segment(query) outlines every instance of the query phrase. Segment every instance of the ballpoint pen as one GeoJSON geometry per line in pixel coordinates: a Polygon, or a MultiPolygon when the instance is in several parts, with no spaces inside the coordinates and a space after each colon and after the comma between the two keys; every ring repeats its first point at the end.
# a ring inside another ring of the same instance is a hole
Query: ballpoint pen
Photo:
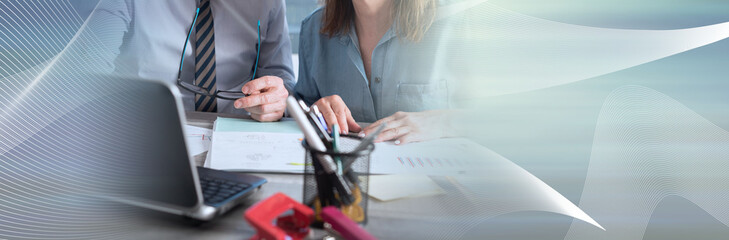
{"type": "Polygon", "coordinates": [[[319,120],[319,119],[313,111],[309,111],[308,114],[310,122],[315,126],[318,131],[317,132],[322,140],[328,146],[326,147],[330,147],[332,140],[332,139],[329,135],[326,130],[325,123],[323,126],[322,124],[319,120]]]}
{"type": "Polygon", "coordinates": [[[316,105],[313,105],[311,108],[311,109],[315,114],[316,115],[323,126],[325,131],[329,132],[328,126],[322,114],[319,109],[316,105]]]}
{"type": "Polygon", "coordinates": [[[310,109],[303,100],[298,100],[297,102],[301,108],[304,112],[308,112],[312,111],[310,109]]]}
{"type": "Polygon", "coordinates": [[[331,141],[330,137],[327,133],[326,127],[326,123],[322,123],[320,122],[320,118],[316,115],[312,108],[308,107],[304,101],[298,99],[298,103],[301,108],[308,117],[310,124],[314,125],[319,131],[317,131],[317,133],[327,146],[328,148],[331,141]]]}
{"type": "MultiPolygon", "coordinates": [[[[384,123],[378,127],[373,133],[368,135],[364,138],[362,139],[360,143],[353,151],[354,152],[359,152],[364,150],[370,145],[371,145],[374,140],[382,131],[386,126],[386,123],[384,123]]],[[[342,172],[348,175],[348,177],[351,181],[351,176],[352,175],[348,174],[349,170],[356,159],[352,159],[342,163],[342,172]]]]}
{"type": "Polygon", "coordinates": [[[318,195],[319,201],[321,206],[325,206],[334,205],[334,196],[332,193],[332,187],[327,179],[327,176],[323,170],[321,164],[317,161],[313,159],[312,163],[314,170],[314,176],[317,184],[316,184],[318,195]]]}
{"type": "Polygon", "coordinates": [[[370,134],[363,138],[359,145],[355,148],[354,152],[358,152],[364,150],[374,141],[381,131],[385,128],[387,124],[386,123],[382,123],[372,134],[370,134]]]}
{"type": "MultiPolygon", "coordinates": [[[[339,132],[340,130],[338,124],[333,124],[332,129],[332,142],[331,140],[332,149],[335,153],[339,153],[339,148],[338,148],[340,136],[339,132]]],[[[337,169],[339,174],[342,175],[343,173],[341,157],[336,156],[334,159],[337,165],[337,169]]]]}
{"type": "MultiPolygon", "coordinates": [[[[314,150],[322,152],[326,152],[327,150],[326,146],[316,132],[317,131],[311,124],[304,111],[305,104],[301,105],[292,95],[287,98],[287,108],[296,121],[298,126],[303,132],[306,139],[306,143],[314,150]]],[[[323,169],[330,176],[330,180],[336,189],[343,204],[348,205],[354,200],[350,187],[337,171],[337,167],[330,155],[322,154],[317,156],[317,158],[323,169]]]]}

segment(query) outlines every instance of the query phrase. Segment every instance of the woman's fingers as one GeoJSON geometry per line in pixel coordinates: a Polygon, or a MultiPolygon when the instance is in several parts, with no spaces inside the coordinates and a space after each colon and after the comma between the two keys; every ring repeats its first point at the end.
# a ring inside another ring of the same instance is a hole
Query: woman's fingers
{"type": "Polygon", "coordinates": [[[393,140],[401,137],[411,132],[411,126],[403,125],[401,121],[398,120],[394,121],[388,122],[385,128],[377,137],[374,142],[381,142],[393,140]]]}
{"type": "Polygon", "coordinates": [[[332,129],[332,125],[335,123],[339,123],[336,115],[332,109],[329,105],[317,104],[318,107],[324,118],[327,125],[329,129],[332,129]]]}
{"type": "Polygon", "coordinates": [[[390,116],[385,118],[384,118],[377,121],[371,124],[364,129],[359,135],[360,137],[364,137],[365,136],[373,133],[378,127],[384,123],[387,123],[389,127],[389,122],[395,120],[394,116],[390,116]]]}
{"type": "Polygon", "coordinates": [[[407,113],[402,112],[398,112],[394,114],[385,118],[379,120],[372,124],[368,126],[360,134],[360,138],[373,133],[378,127],[384,123],[387,123],[386,129],[383,129],[383,132],[389,129],[395,128],[401,126],[406,125],[403,120],[407,118],[407,113]]]}
{"type": "Polygon", "coordinates": [[[361,132],[362,130],[362,128],[357,123],[353,117],[348,108],[347,110],[347,122],[349,131],[354,132],[361,132]]]}
{"type": "Polygon", "coordinates": [[[350,127],[354,127],[352,129],[358,130],[362,129],[356,123],[352,116],[350,111],[342,99],[338,95],[334,95],[325,97],[317,101],[315,104],[319,109],[323,116],[330,130],[335,123],[340,127],[340,133],[346,134],[350,131],[350,127]]]}
{"type": "Polygon", "coordinates": [[[348,115],[347,112],[349,111],[343,101],[338,101],[340,102],[332,102],[332,108],[335,113],[337,117],[337,124],[339,125],[340,129],[340,133],[345,134],[349,133],[349,126],[348,122],[350,121],[352,115],[348,115]]]}
{"type": "Polygon", "coordinates": [[[421,134],[417,133],[411,131],[406,134],[403,135],[395,140],[395,144],[398,145],[400,145],[415,142],[419,142],[424,140],[423,136],[421,134]]]}

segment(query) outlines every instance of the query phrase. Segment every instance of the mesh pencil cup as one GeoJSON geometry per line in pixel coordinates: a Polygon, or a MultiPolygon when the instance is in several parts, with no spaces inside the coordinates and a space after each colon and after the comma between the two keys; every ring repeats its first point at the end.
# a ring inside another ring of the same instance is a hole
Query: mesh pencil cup
{"type": "Polygon", "coordinates": [[[305,158],[305,166],[302,202],[314,209],[316,216],[314,226],[321,227],[322,221],[320,215],[322,208],[328,206],[334,206],[338,207],[340,211],[351,219],[363,225],[367,223],[368,188],[370,164],[370,157],[375,145],[371,143],[360,151],[355,151],[362,139],[354,136],[341,136],[338,146],[339,152],[329,151],[320,151],[313,149],[303,140],[302,144],[306,151],[305,158]],[[347,183],[352,193],[353,203],[346,205],[342,203],[341,198],[338,193],[331,184],[332,179],[323,169],[319,161],[325,156],[329,156],[335,163],[340,162],[343,170],[342,177],[347,183]],[[325,200],[320,199],[321,195],[325,200]]]}

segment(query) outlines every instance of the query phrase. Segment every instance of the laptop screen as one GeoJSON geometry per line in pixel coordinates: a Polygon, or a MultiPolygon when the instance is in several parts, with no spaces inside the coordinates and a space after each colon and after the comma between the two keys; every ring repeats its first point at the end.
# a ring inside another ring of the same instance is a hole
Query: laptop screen
{"type": "Polygon", "coordinates": [[[114,196],[127,197],[187,208],[196,206],[198,202],[193,173],[193,167],[187,153],[175,97],[165,85],[148,81],[121,79],[110,79],[119,82],[116,89],[86,103],[78,111],[85,119],[77,119],[76,123],[85,125],[85,135],[93,138],[86,147],[96,154],[88,157],[96,158],[98,169],[102,174],[95,176],[96,180],[105,184],[97,184],[105,192],[114,196]]]}

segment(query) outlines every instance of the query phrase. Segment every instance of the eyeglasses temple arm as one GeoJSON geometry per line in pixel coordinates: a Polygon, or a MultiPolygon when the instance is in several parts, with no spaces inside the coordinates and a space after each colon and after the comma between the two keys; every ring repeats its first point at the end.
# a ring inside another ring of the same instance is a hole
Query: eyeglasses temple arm
{"type": "Polygon", "coordinates": [[[257,25],[258,38],[257,51],[256,59],[254,67],[254,71],[251,80],[255,79],[259,60],[261,44],[260,24],[260,20],[258,20],[257,25]]]}
{"type": "Polygon", "coordinates": [[[189,31],[186,38],[183,46],[179,68],[177,76],[177,81],[180,81],[183,64],[187,45],[191,36],[192,31],[194,26],[195,26],[199,13],[200,8],[196,8],[196,11],[193,22],[190,26],[189,31]]]}

